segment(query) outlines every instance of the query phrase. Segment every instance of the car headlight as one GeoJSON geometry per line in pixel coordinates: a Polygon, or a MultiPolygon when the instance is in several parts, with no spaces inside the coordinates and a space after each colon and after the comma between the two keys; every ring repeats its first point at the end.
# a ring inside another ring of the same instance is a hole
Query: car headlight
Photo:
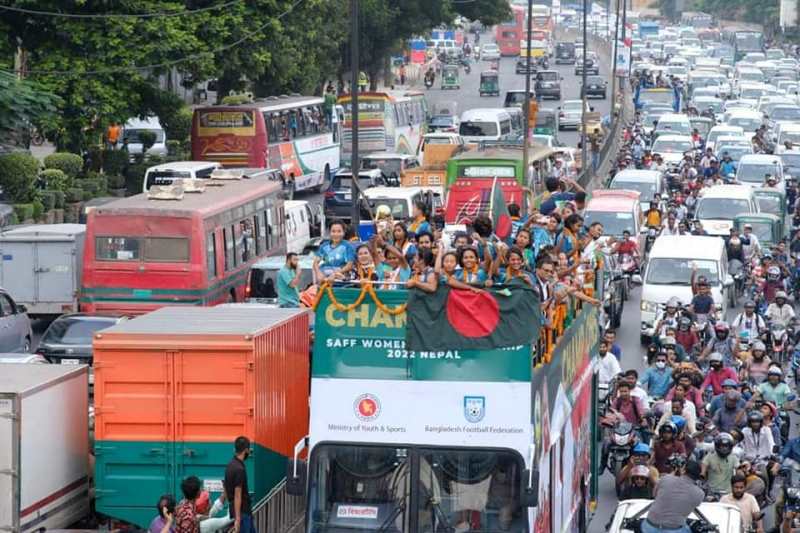
{"type": "Polygon", "coordinates": [[[641,302],[641,311],[644,312],[656,313],[658,310],[658,304],[654,302],[651,302],[643,300],[641,302]]]}

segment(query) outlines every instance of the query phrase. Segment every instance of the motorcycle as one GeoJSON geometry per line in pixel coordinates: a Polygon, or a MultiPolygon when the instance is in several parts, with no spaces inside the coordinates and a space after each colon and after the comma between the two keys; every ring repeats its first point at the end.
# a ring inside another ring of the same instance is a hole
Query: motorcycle
{"type": "Polygon", "coordinates": [[[466,74],[470,74],[471,70],[471,63],[468,57],[466,56],[462,58],[461,58],[460,62],[463,67],[466,74]]]}
{"type": "Polygon", "coordinates": [[[650,228],[647,233],[645,245],[645,253],[649,253],[650,250],[657,237],[657,232],[655,228],[650,228]]]}
{"type": "Polygon", "coordinates": [[[434,80],[432,76],[426,76],[424,82],[426,89],[427,90],[431,89],[434,83],[434,80]]]}
{"type": "Polygon", "coordinates": [[[633,425],[629,422],[618,422],[612,430],[608,456],[607,469],[616,477],[620,471],[630,458],[633,447],[636,443],[636,436],[633,425]]]}
{"type": "Polygon", "coordinates": [[[768,332],[769,330],[767,346],[770,357],[773,361],[780,365],[784,363],[786,358],[785,351],[786,348],[787,332],[785,325],[777,322],[771,322],[768,326],[768,332]]]}
{"type": "Polygon", "coordinates": [[[637,262],[632,254],[626,254],[621,254],[620,261],[620,268],[622,272],[624,280],[623,293],[623,300],[627,301],[632,288],[633,277],[637,274],[639,274],[639,268],[637,262]]]}
{"type": "Polygon", "coordinates": [[[800,527],[800,463],[788,458],[782,462],[779,475],[782,479],[782,485],[781,489],[784,505],[781,507],[776,506],[777,523],[782,522],[782,513],[788,510],[796,513],[795,517],[792,522],[792,527],[800,527]]]}

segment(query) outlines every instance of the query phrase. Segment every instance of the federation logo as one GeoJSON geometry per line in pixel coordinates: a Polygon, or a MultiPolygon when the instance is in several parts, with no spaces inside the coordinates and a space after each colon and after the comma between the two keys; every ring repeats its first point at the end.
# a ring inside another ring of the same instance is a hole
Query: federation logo
{"type": "Polygon", "coordinates": [[[365,422],[370,422],[375,420],[379,417],[381,410],[381,404],[379,399],[375,396],[366,392],[356,398],[353,405],[355,414],[358,419],[365,422]]]}
{"type": "Polygon", "coordinates": [[[477,423],[484,419],[485,413],[485,397],[481,396],[464,396],[464,415],[466,420],[471,423],[477,423]]]}

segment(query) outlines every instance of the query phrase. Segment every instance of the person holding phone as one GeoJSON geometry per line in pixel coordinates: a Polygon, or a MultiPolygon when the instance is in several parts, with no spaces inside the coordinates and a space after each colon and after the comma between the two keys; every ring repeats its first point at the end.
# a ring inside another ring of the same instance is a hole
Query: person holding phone
{"type": "Polygon", "coordinates": [[[175,498],[170,494],[160,496],[156,506],[158,514],[151,522],[148,528],[148,533],[174,533],[174,516],[176,503],[175,498]]]}

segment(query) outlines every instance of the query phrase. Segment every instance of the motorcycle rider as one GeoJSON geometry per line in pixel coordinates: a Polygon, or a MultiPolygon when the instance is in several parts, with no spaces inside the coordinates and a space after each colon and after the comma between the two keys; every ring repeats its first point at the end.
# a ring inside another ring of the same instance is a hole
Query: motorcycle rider
{"type": "Polygon", "coordinates": [[[631,386],[629,382],[625,380],[620,380],[617,385],[617,396],[613,401],[610,407],[611,412],[619,418],[636,426],[640,426],[645,425],[645,419],[646,409],[642,401],[637,397],[631,395],[631,386]]]}
{"type": "MultiPolygon", "coordinates": [[[[710,360],[710,356],[715,353],[719,354],[722,358],[721,362],[727,367],[732,367],[739,356],[738,341],[736,337],[730,336],[730,329],[726,322],[722,321],[718,321],[714,326],[714,331],[715,335],[709,340],[700,356],[701,360],[710,360]]],[[[721,386],[714,389],[717,395],[721,390],[721,386]]]]}
{"type": "Polygon", "coordinates": [[[761,252],[760,242],[757,236],[753,233],[753,229],[751,224],[745,224],[743,227],[743,236],[747,238],[750,244],[744,243],[745,253],[745,257],[749,262],[752,258],[753,254],[761,252]]]}
{"type": "Polygon", "coordinates": [[[641,466],[646,467],[648,471],[648,475],[650,482],[654,485],[658,480],[660,476],[658,470],[652,464],[652,454],[650,446],[639,441],[632,449],[630,458],[617,475],[616,484],[623,490],[631,481],[631,475],[634,468],[641,466]]]}
{"type": "Polygon", "coordinates": [[[691,375],[684,372],[678,376],[678,382],[670,391],[664,400],[671,400],[677,398],[691,403],[694,405],[697,416],[702,416],[704,413],[704,402],[702,392],[693,385],[691,375]]]}
{"type": "Polygon", "coordinates": [[[749,458],[760,475],[766,479],[769,479],[778,473],[779,467],[777,463],[770,464],[770,460],[775,445],[771,430],[763,425],[764,418],[760,411],[751,411],[748,415],[747,426],[742,429],[743,440],[742,445],[744,456],[749,458]],[[767,478],[767,472],[769,468],[769,478],[767,478]]]}
{"type": "Polygon", "coordinates": [[[756,306],[754,301],[749,300],[744,303],[744,311],[737,315],[731,324],[734,334],[738,337],[741,332],[748,332],[748,337],[752,340],[759,338],[766,328],[766,324],[763,318],[755,312],[756,306]]]}
{"type": "MultiPolygon", "coordinates": [[[[785,284],[782,277],[780,268],[776,265],[769,263],[766,269],[767,271],[767,275],[763,290],[765,300],[769,303],[773,303],[777,296],[778,292],[783,292],[785,289],[785,284]]],[[[767,264],[767,257],[765,253],[764,259],[766,267],[767,264]]]]}
{"type": "Polygon", "coordinates": [[[653,484],[649,474],[649,470],[647,466],[637,465],[631,469],[630,478],[630,482],[621,490],[620,499],[623,500],[638,498],[649,499],[653,499],[653,484]]]}
{"type": "Polygon", "coordinates": [[[667,327],[666,331],[666,335],[661,338],[660,342],[663,349],[668,354],[668,360],[679,363],[688,362],[689,360],[686,353],[681,345],[677,344],[675,336],[675,328],[667,327]]]}
{"type": "MultiPolygon", "coordinates": [[[[787,327],[792,319],[796,316],[792,305],[788,303],[786,291],[780,290],[775,293],[774,303],[769,304],[765,313],[768,320],[783,325],[781,326],[787,327]]],[[[770,267],[771,270],[778,267],[770,267]]]]}
{"type": "Polygon", "coordinates": [[[731,479],[739,465],[739,460],[733,452],[734,440],[730,433],[722,432],[714,439],[714,451],[705,455],[702,462],[701,476],[708,481],[709,490],[714,493],[721,494],[728,494],[731,490],[731,479]]]}
{"type": "Polygon", "coordinates": [[[662,477],[656,486],[654,493],[654,500],[649,509],[647,516],[641,523],[640,529],[642,533],[691,533],[685,519],[703,502],[705,496],[702,489],[695,483],[700,478],[701,470],[695,461],[687,461],[685,457],[676,454],[670,461],[671,473],[662,477]]]}
{"type": "Polygon", "coordinates": [[[720,173],[724,176],[735,176],[736,172],[736,164],[732,159],[729,153],[727,151],[723,153],[723,158],[720,167],[720,173]]]}
{"type": "Polygon", "coordinates": [[[759,505],[754,496],[745,491],[747,483],[746,476],[739,474],[735,474],[731,480],[731,493],[723,496],[720,500],[721,503],[726,503],[736,506],[740,511],[742,531],[752,531],[754,525],[756,533],[763,533],[763,525],[761,519],[762,513],[759,505]]]}
{"type": "Polygon", "coordinates": [[[652,200],[650,203],[649,209],[644,213],[645,221],[646,226],[651,229],[659,230],[662,224],[662,213],[659,208],[658,201],[652,200]]]}
{"type": "Polygon", "coordinates": [[[720,431],[728,432],[741,427],[745,424],[746,418],[746,411],[740,404],[741,394],[737,391],[725,392],[724,401],[722,407],[715,412],[712,418],[712,422],[718,427],[720,431]]]}
{"type": "Polygon", "coordinates": [[[678,321],[681,317],[679,313],[680,303],[677,297],[672,296],[667,302],[664,310],[657,320],[654,327],[654,336],[658,338],[666,334],[666,327],[672,327],[677,329],[678,321]]]}
{"type": "Polygon", "coordinates": [[[617,376],[622,372],[620,365],[617,359],[609,350],[609,345],[605,340],[601,340],[598,346],[598,385],[607,385],[617,376]]]}
{"type": "Polygon", "coordinates": [[[653,464],[658,470],[660,474],[665,474],[671,471],[668,461],[671,456],[676,453],[685,456],[687,455],[687,451],[683,443],[676,440],[678,431],[676,426],[670,419],[658,428],[658,437],[655,441],[652,447],[653,453],[653,464]]]}
{"type": "MultiPolygon", "coordinates": [[[[722,394],[714,396],[709,404],[709,415],[713,416],[718,410],[724,406],[726,394],[730,392],[739,392],[739,383],[732,379],[726,379],[722,384],[723,390],[722,394]]],[[[741,396],[737,403],[737,407],[744,408],[747,402],[741,396]]]]}
{"type": "Polygon", "coordinates": [[[690,318],[684,316],[679,319],[678,324],[678,329],[676,330],[675,337],[677,344],[681,346],[686,354],[693,354],[695,348],[700,341],[700,339],[697,333],[692,326],[692,322],[690,318]]]}
{"type": "Polygon", "coordinates": [[[789,387],[783,380],[783,373],[780,367],[776,366],[771,366],[768,371],[767,380],[759,385],[756,389],[756,394],[765,401],[773,403],[778,409],[782,408],[784,403],[788,401],[792,393],[789,387]]]}
{"type": "Polygon", "coordinates": [[[713,394],[716,395],[723,393],[723,382],[729,379],[734,381],[738,381],[738,377],[734,369],[727,366],[723,366],[723,355],[718,352],[714,352],[708,357],[710,369],[707,373],[705,378],[700,387],[700,391],[704,391],[708,386],[712,386],[713,394]]]}
{"type": "Polygon", "coordinates": [[[646,369],[639,380],[639,385],[647,389],[649,396],[663,398],[668,393],[672,380],[672,368],[668,366],[666,354],[658,354],[653,364],[646,369]]]}
{"type": "MultiPolygon", "coordinates": [[[[692,403],[684,400],[674,398],[668,402],[669,410],[665,411],[659,420],[656,427],[656,434],[660,430],[661,426],[670,421],[677,425],[679,433],[684,427],[690,435],[696,433],[696,414],[695,409],[692,403]]],[[[686,447],[688,454],[694,449],[694,444],[686,447]]]]}
{"type": "Polygon", "coordinates": [[[429,67],[424,76],[424,79],[425,85],[429,87],[434,85],[435,81],[435,72],[432,66],[429,66],[429,67]]]}
{"type": "Polygon", "coordinates": [[[753,342],[751,350],[751,358],[747,360],[742,370],[742,381],[749,381],[755,385],[759,385],[767,379],[769,369],[771,365],[771,360],[766,354],[766,346],[760,339],[753,342]]]}

